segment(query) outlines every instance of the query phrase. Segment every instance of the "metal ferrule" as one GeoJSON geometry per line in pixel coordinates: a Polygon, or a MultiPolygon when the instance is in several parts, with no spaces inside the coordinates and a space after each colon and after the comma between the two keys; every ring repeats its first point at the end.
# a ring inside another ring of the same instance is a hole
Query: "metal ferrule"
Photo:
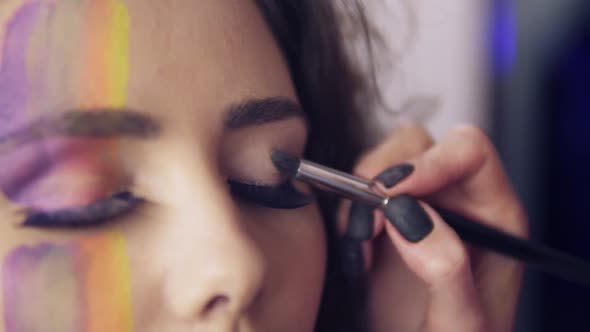
{"type": "Polygon", "coordinates": [[[298,172],[295,178],[314,186],[319,186],[353,200],[361,201],[375,207],[386,205],[388,200],[388,196],[376,194],[373,183],[340,171],[336,170],[305,160],[301,160],[298,172]]]}

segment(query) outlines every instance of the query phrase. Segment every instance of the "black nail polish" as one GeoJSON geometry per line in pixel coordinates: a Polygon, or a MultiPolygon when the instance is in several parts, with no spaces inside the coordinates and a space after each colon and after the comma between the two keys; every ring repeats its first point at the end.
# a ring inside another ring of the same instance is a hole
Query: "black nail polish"
{"type": "Polygon", "coordinates": [[[361,245],[361,241],[345,236],[340,240],[340,245],[341,261],[342,271],[344,275],[350,278],[357,278],[361,276],[363,272],[364,268],[364,262],[361,245]]]}
{"type": "Polygon", "coordinates": [[[433,229],[433,224],[430,218],[426,212],[414,197],[407,195],[400,195],[395,197],[390,198],[388,204],[383,209],[384,214],[390,222],[400,233],[405,238],[410,242],[417,242],[425,238],[433,229]]]}
{"type": "Polygon", "coordinates": [[[358,240],[368,240],[372,238],[373,228],[373,212],[374,208],[366,204],[354,200],[350,208],[349,216],[346,233],[348,237],[358,240]]]}
{"type": "Polygon", "coordinates": [[[411,174],[414,170],[414,165],[406,163],[402,163],[389,168],[378,175],[373,179],[383,184],[387,189],[392,187],[411,174]]]}

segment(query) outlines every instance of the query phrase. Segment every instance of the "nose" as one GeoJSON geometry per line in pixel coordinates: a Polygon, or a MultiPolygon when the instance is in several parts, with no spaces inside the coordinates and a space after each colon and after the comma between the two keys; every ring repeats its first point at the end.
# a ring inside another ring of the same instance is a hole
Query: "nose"
{"type": "Polygon", "coordinates": [[[174,198],[167,203],[168,207],[166,219],[170,221],[164,228],[165,247],[158,250],[166,252],[162,260],[165,265],[164,297],[173,314],[185,320],[197,320],[202,322],[223,321],[223,324],[233,324],[255,301],[262,289],[265,267],[263,256],[240,216],[224,182],[201,173],[192,171],[190,176],[186,173],[176,172],[179,182],[169,184],[174,198]]]}

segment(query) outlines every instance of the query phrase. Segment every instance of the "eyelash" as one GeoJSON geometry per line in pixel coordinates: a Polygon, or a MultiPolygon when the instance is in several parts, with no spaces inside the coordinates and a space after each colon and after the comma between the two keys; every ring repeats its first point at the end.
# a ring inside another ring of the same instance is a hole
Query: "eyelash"
{"type": "Polygon", "coordinates": [[[35,227],[71,228],[78,227],[88,227],[97,226],[117,217],[122,216],[131,212],[145,201],[135,196],[131,192],[125,191],[116,194],[108,198],[99,200],[84,206],[53,211],[30,211],[23,223],[24,226],[35,227]]]}
{"type": "MultiPolygon", "coordinates": [[[[101,225],[113,219],[130,213],[146,201],[125,190],[105,199],[99,200],[82,207],[47,212],[41,211],[30,211],[23,223],[24,226],[33,227],[60,228],[92,227],[101,225]]],[[[232,195],[242,201],[263,207],[277,209],[294,209],[302,207],[314,201],[314,197],[303,193],[297,190],[289,180],[276,186],[251,184],[228,180],[229,189],[232,195]]]]}
{"type": "Polygon", "coordinates": [[[229,180],[227,181],[230,188],[230,192],[236,197],[240,198],[245,201],[251,203],[264,207],[275,209],[296,209],[307,205],[314,201],[314,196],[305,194],[296,189],[290,180],[274,186],[266,185],[251,184],[229,180]]]}

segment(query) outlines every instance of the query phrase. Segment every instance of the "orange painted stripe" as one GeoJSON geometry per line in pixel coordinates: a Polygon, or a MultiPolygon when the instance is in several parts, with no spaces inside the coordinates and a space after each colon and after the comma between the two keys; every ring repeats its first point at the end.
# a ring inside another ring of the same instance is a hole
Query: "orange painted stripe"
{"type": "Polygon", "coordinates": [[[122,234],[115,231],[83,240],[78,244],[78,265],[83,276],[82,282],[83,295],[81,301],[86,307],[84,318],[85,326],[84,332],[103,332],[107,331],[128,332],[133,331],[130,279],[130,270],[125,241],[122,234]]]}

